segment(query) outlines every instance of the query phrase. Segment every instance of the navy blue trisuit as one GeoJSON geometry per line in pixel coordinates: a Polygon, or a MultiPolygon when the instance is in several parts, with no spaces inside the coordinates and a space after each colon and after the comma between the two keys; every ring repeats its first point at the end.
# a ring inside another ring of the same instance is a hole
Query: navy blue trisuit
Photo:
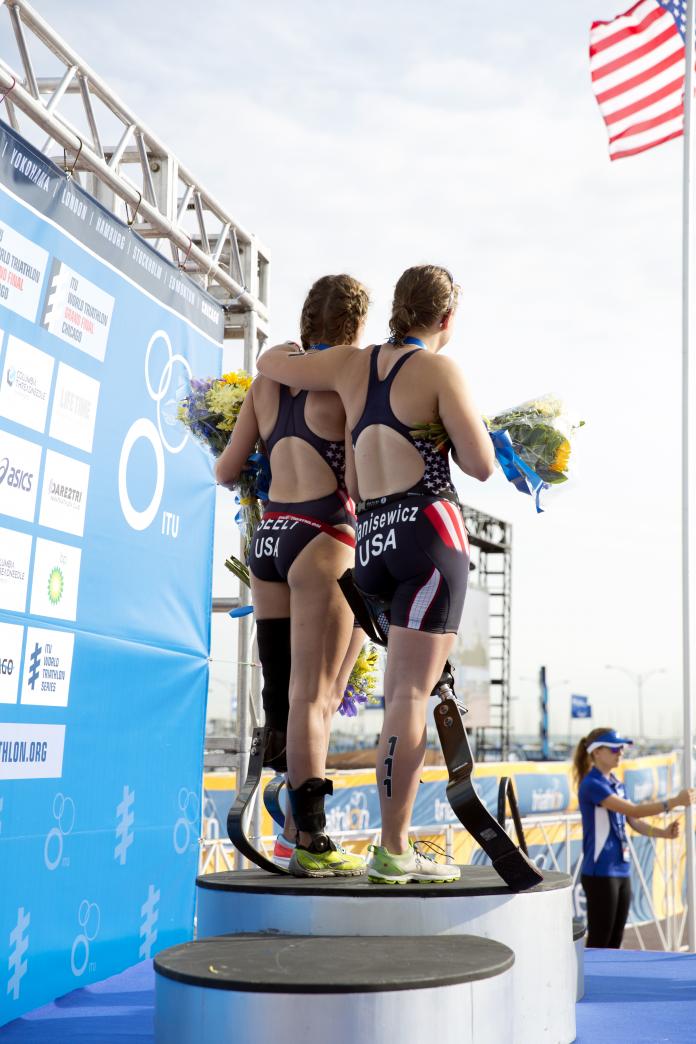
{"type": "Polygon", "coordinates": [[[423,478],[409,490],[360,502],[357,509],[357,536],[355,582],[360,591],[391,604],[390,621],[392,625],[432,633],[457,633],[462,615],[468,579],[470,554],[468,537],[450,472],[447,448],[438,449],[430,440],[414,436],[408,426],[397,418],[391,406],[390,393],[396,376],[420,348],[400,356],[383,380],[378,377],[378,361],[381,344],[371,347],[369,377],[365,407],[351,434],[353,447],[364,430],[373,425],[389,426],[417,449],[424,462],[423,478]]]}
{"type": "Polygon", "coordinates": [[[278,413],[272,432],[264,442],[269,458],[275,445],[282,439],[288,437],[300,438],[312,446],[331,467],[336,478],[337,488],[333,493],[312,501],[288,502],[268,501],[264,509],[263,517],[254,530],[249,557],[249,569],[258,580],[287,583],[288,573],[299,553],[322,531],[351,547],[355,547],[355,536],[336,527],[347,524],[354,531],[356,522],[353,503],[345,488],[345,446],[343,440],[334,442],[320,437],[310,429],[305,419],[305,406],[309,392],[301,391],[294,395],[288,387],[280,385],[278,413]]]}

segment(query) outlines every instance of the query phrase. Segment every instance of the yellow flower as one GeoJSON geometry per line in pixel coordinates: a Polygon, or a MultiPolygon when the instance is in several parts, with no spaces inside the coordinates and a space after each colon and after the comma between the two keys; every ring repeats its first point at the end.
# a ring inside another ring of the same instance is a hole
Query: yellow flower
{"type": "Polygon", "coordinates": [[[571,448],[570,443],[567,439],[563,439],[557,450],[553,461],[550,465],[551,470],[561,473],[565,472],[568,466],[571,448]]]}
{"type": "Polygon", "coordinates": [[[252,377],[244,371],[232,371],[223,375],[221,379],[225,384],[239,387],[241,389],[246,393],[252,382],[252,377]]]}

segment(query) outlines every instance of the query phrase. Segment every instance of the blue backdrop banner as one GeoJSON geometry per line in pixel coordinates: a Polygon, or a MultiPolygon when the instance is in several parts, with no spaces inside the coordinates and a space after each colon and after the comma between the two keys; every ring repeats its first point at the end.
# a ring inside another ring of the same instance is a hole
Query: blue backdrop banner
{"type": "Polygon", "coordinates": [[[188,377],[220,374],[222,314],[218,305],[29,145],[0,123],[0,896],[0,1024],[62,993],[113,973],[191,935],[200,822],[202,758],[208,667],[214,491],[210,460],[176,421],[176,401],[185,393],[188,377]]]}

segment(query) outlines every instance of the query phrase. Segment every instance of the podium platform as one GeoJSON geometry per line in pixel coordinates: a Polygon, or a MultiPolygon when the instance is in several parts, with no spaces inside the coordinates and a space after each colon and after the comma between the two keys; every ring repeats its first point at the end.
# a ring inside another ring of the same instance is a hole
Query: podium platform
{"type": "Polygon", "coordinates": [[[509,948],[490,940],[463,936],[370,938],[368,946],[362,937],[303,937],[283,935],[227,935],[172,947],[155,957],[155,1044],[198,1044],[202,1040],[257,1044],[276,1044],[280,1039],[299,1043],[326,1034],[336,1044],[412,1042],[431,1039],[436,1020],[439,1044],[508,1044],[513,1038],[511,993],[514,956],[509,948]]]}
{"type": "Polygon", "coordinates": [[[568,1044],[575,1039],[575,1006],[577,987],[577,966],[572,924],[572,879],[563,873],[545,872],[543,883],[526,892],[512,893],[490,866],[463,866],[460,881],[442,885],[381,886],[369,883],[365,877],[319,880],[272,876],[258,871],[227,872],[201,876],[197,879],[198,939],[230,933],[276,933],[306,936],[360,936],[367,954],[373,937],[416,937],[469,936],[499,942],[515,953],[510,1001],[514,1023],[510,1044],[568,1044]]]}

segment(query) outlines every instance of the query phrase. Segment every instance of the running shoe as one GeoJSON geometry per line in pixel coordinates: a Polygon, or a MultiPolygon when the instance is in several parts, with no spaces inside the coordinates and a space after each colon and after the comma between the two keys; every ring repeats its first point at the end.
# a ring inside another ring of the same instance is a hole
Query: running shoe
{"type": "Polygon", "coordinates": [[[371,845],[367,848],[372,854],[367,866],[368,880],[373,883],[390,884],[405,884],[413,882],[424,883],[446,883],[460,880],[460,868],[453,863],[443,864],[435,861],[434,855],[427,854],[421,849],[422,842],[409,842],[409,852],[395,855],[382,846],[371,845]]]}
{"type": "Polygon", "coordinates": [[[294,850],[288,864],[288,871],[294,876],[318,878],[331,877],[358,876],[366,873],[366,861],[361,857],[348,852],[326,835],[318,835],[313,838],[311,846],[307,848],[297,845],[294,850]]]}
{"type": "Polygon", "coordinates": [[[272,857],[272,861],[280,867],[287,870],[291,858],[296,847],[296,842],[289,840],[282,834],[276,836],[272,857]]]}

